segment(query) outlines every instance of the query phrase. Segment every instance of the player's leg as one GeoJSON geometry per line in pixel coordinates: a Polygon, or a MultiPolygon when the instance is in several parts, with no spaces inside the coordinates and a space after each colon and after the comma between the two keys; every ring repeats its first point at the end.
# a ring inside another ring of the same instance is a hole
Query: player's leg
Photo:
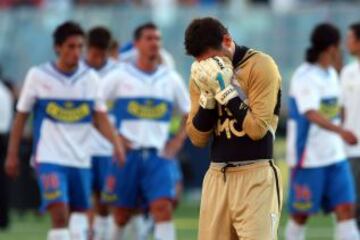
{"type": "Polygon", "coordinates": [[[360,191],[360,157],[356,157],[358,158],[350,158],[349,161],[351,165],[351,168],[354,179],[355,187],[355,192],[359,194],[356,195],[355,212],[355,216],[357,223],[359,229],[360,227],[360,195],[359,197],[360,191]]]}
{"type": "Polygon", "coordinates": [[[226,169],[226,182],[229,186],[228,192],[229,198],[229,208],[231,212],[232,223],[237,233],[238,239],[250,240],[272,240],[277,239],[277,232],[282,206],[282,188],[280,172],[272,161],[263,161],[254,164],[230,168],[226,169]]]}
{"type": "Polygon", "coordinates": [[[67,182],[68,180],[62,166],[58,166],[53,164],[39,164],[36,169],[39,186],[42,202],[42,209],[46,210],[50,213],[52,228],[48,231],[47,240],[70,240],[70,233],[68,229],[69,210],[68,203],[68,191],[67,182]]]}
{"type": "Polygon", "coordinates": [[[290,216],[285,231],[285,240],[304,240],[306,233],[306,224],[308,217],[320,210],[322,200],[326,182],[325,179],[325,172],[324,168],[297,168],[291,170],[291,173],[289,186],[288,205],[290,216]]]}
{"type": "Polygon", "coordinates": [[[155,222],[154,235],[157,240],[172,240],[176,239],[176,232],[174,223],[172,218],[173,208],[173,200],[175,195],[169,166],[171,161],[157,156],[155,151],[151,150],[143,154],[143,167],[141,183],[141,189],[145,198],[150,204],[150,212],[155,222]]]}
{"type": "Polygon", "coordinates": [[[355,195],[354,184],[352,174],[349,165],[348,161],[344,161],[332,165],[328,167],[326,172],[327,176],[326,201],[324,206],[326,211],[334,211],[336,216],[337,221],[336,225],[335,234],[335,238],[339,240],[359,240],[360,238],[356,223],[355,216],[355,195]]]}
{"type": "Polygon", "coordinates": [[[112,229],[113,220],[110,214],[110,210],[109,205],[101,201],[101,192],[105,185],[105,180],[108,174],[109,170],[111,166],[112,157],[93,157],[92,162],[92,181],[94,212],[95,215],[93,223],[93,228],[92,228],[94,235],[92,240],[109,240],[112,229]]]}
{"type": "Polygon", "coordinates": [[[141,161],[135,151],[131,151],[127,153],[126,162],[124,166],[119,166],[117,162],[113,162],[107,177],[106,178],[106,182],[102,194],[102,201],[113,206],[113,213],[114,223],[113,230],[111,234],[111,239],[122,240],[124,235],[125,226],[129,221],[133,214],[137,206],[139,191],[139,183],[141,176],[139,176],[139,165],[141,161]]]}
{"type": "Polygon", "coordinates": [[[228,204],[228,196],[227,194],[229,186],[224,182],[223,174],[221,172],[221,168],[210,167],[205,176],[203,182],[201,200],[199,219],[199,223],[198,240],[238,239],[235,231],[232,226],[230,212],[228,204]]]}
{"type": "Polygon", "coordinates": [[[91,168],[80,168],[68,167],[67,171],[69,182],[69,204],[71,212],[69,223],[69,228],[72,240],[87,240],[89,236],[90,231],[88,214],[87,213],[91,206],[91,168]]]}

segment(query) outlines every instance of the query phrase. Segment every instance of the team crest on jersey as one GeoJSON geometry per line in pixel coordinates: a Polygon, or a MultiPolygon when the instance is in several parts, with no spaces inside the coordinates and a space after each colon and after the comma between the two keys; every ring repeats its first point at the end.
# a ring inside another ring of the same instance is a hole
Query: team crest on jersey
{"type": "Polygon", "coordinates": [[[132,115],[139,118],[152,119],[160,119],[164,117],[167,113],[169,109],[167,104],[163,102],[157,104],[152,100],[147,100],[144,105],[136,101],[130,101],[128,105],[128,112],[132,115]]]}
{"type": "Polygon", "coordinates": [[[295,184],[294,188],[295,192],[295,201],[293,204],[296,209],[304,211],[311,209],[313,205],[311,200],[312,198],[312,193],[309,187],[305,185],[295,184]]]}
{"type": "Polygon", "coordinates": [[[51,101],[47,104],[46,109],[46,113],[51,117],[56,120],[63,122],[79,122],[88,117],[91,115],[91,108],[89,104],[87,103],[75,104],[75,103],[71,101],[67,101],[62,104],[60,104],[54,101],[51,101]]]}

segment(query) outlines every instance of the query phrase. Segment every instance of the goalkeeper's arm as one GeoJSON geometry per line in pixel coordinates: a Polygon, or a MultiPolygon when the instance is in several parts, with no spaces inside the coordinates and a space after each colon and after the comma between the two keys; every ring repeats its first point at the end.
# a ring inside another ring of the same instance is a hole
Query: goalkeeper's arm
{"type": "Polygon", "coordinates": [[[206,146],[210,138],[211,138],[213,129],[216,123],[217,117],[216,108],[212,109],[205,109],[199,105],[200,93],[199,89],[192,79],[191,79],[189,84],[191,104],[191,108],[188,119],[186,125],[186,131],[191,141],[195,146],[202,147],[206,146]]]}

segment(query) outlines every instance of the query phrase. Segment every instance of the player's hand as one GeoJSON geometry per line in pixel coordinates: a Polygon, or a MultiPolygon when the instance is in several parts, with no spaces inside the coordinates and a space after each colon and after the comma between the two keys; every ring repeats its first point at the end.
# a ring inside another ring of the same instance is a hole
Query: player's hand
{"type": "Polygon", "coordinates": [[[15,155],[16,156],[10,155],[8,155],[5,162],[5,172],[8,176],[12,178],[16,178],[19,174],[20,172],[19,167],[20,169],[19,158],[15,155]]]}
{"type": "Polygon", "coordinates": [[[125,145],[121,137],[118,137],[117,140],[114,145],[114,153],[115,157],[121,167],[122,166],[125,164],[126,158],[126,152],[125,145]]]}
{"type": "Polygon", "coordinates": [[[356,145],[358,142],[358,140],[356,136],[351,132],[347,130],[344,130],[340,132],[340,135],[345,142],[350,145],[356,145]]]}
{"type": "Polygon", "coordinates": [[[195,61],[192,66],[191,70],[191,74],[195,82],[201,90],[206,91],[210,91],[214,95],[216,100],[221,104],[225,104],[231,99],[237,95],[237,91],[231,84],[233,76],[233,67],[231,62],[229,58],[225,57],[216,57],[218,56],[199,61],[195,61]]]}
{"type": "Polygon", "coordinates": [[[181,149],[183,145],[183,140],[175,137],[168,141],[162,154],[163,157],[167,159],[174,159],[181,149]]]}

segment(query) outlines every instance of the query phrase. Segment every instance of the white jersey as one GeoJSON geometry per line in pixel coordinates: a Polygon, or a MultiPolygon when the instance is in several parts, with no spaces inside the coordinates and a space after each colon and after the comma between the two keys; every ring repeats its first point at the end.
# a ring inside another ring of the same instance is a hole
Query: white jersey
{"type": "Polygon", "coordinates": [[[89,146],[91,137],[92,121],[92,117],[94,110],[101,111],[106,111],[106,106],[104,102],[98,86],[99,82],[98,78],[95,72],[81,63],[77,70],[69,76],[60,72],[53,63],[48,63],[40,66],[31,68],[28,73],[17,106],[17,111],[28,113],[33,112],[33,135],[34,139],[33,152],[33,163],[48,163],[66,166],[84,168],[90,167],[90,155],[89,146]]]}
{"type": "MultiPolygon", "coordinates": [[[[91,149],[93,157],[94,156],[112,156],[113,154],[113,145],[94,127],[93,126],[92,133],[93,139],[91,149]]],[[[104,79],[104,77],[117,67],[118,65],[115,61],[111,60],[108,60],[104,66],[102,68],[98,69],[94,69],[98,75],[101,83],[104,79]]],[[[109,109],[109,118],[112,123],[115,123],[113,115],[111,113],[111,109],[109,109]]]]}
{"type": "MultiPolygon", "coordinates": [[[[341,88],[342,92],[341,97],[341,103],[343,106],[345,111],[344,128],[350,130],[355,134],[358,139],[360,139],[360,61],[356,61],[346,66],[341,73],[341,88]]],[[[345,147],[348,157],[360,157],[360,143],[351,146],[346,144],[345,147]]]]}
{"type": "Polygon", "coordinates": [[[308,120],[305,115],[308,110],[316,110],[335,124],[340,124],[340,109],[338,100],[340,92],[338,76],[334,68],[323,69],[319,65],[304,63],[296,71],[290,83],[289,104],[289,112],[287,144],[287,158],[290,166],[307,168],[327,166],[337,162],[344,161],[345,159],[344,145],[342,140],[338,134],[327,130],[308,120]]]}
{"type": "Polygon", "coordinates": [[[103,82],[104,93],[109,99],[114,101],[113,111],[116,117],[116,125],[118,132],[128,139],[133,143],[134,148],[155,148],[162,151],[169,136],[169,130],[170,120],[174,111],[180,114],[187,114],[190,109],[190,102],[188,92],[182,79],[175,71],[167,67],[160,65],[156,71],[150,74],[139,70],[134,64],[128,63],[124,63],[120,67],[108,74],[103,82]]]}

